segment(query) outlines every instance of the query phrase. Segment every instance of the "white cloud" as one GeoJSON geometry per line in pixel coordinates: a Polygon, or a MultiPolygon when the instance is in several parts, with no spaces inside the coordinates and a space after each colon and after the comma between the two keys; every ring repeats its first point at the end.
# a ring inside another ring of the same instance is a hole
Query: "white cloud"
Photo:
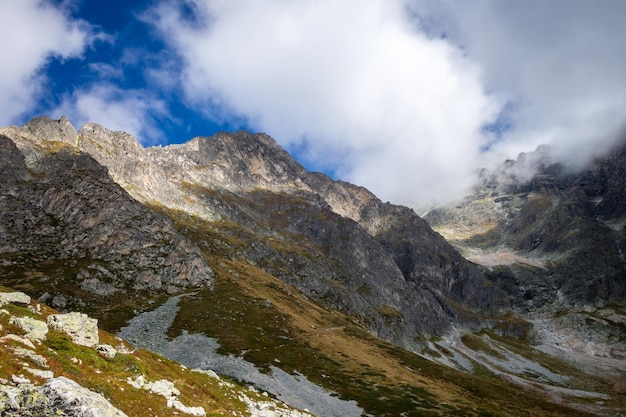
{"type": "Polygon", "coordinates": [[[467,183],[468,174],[484,140],[479,132],[482,125],[495,117],[499,104],[483,92],[478,67],[464,57],[461,50],[441,40],[430,40],[416,30],[406,16],[403,2],[382,0],[363,1],[207,1],[194,1],[196,24],[185,22],[177,9],[165,2],[157,10],[159,28],[178,50],[184,61],[183,86],[187,95],[194,103],[210,112],[226,111],[246,116],[255,128],[268,132],[284,145],[298,147],[304,143],[307,154],[300,156],[317,162],[318,167],[335,170],[343,178],[368,187],[382,198],[411,205],[459,192],[467,183]]]}
{"type": "Polygon", "coordinates": [[[465,46],[470,57],[481,65],[485,87],[499,93],[516,103],[512,116],[515,128],[496,149],[511,152],[530,150],[539,143],[550,143],[561,157],[575,165],[580,165],[596,154],[603,152],[619,137],[626,121],[626,27],[622,22],[626,12],[626,2],[619,0],[605,0],[594,2],[583,0],[551,1],[533,0],[522,2],[507,0],[480,0],[469,2],[461,0],[451,0],[447,2],[420,1],[416,4],[439,25],[440,30],[446,30],[452,40],[465,46]]]}
{"type": "Polygon", "coordinates": [[[0,70],[0,124],[11,124],[20,114],[34,106],[43,81],[43,75],[38,72],[46,63],[50,57],[68,58],[81,55],[85,46],[90,42],[90,29],[85,22],[70,19],[64,13],[63,6],[57,6],[37,0],[0,1],[0,25],[5,33],[0,42],[0,55],[4,57],[0,70]]]}
{"type": "Polygon", "coordinates": [[[88,65],[89,69],[100,79],[122,79],[124,75],[122,68],[108,63],[98,62],[93,62],[88,65]]]}
{"type": "Polygon", "coordinates": [[[154,145],[158,139],[162,139],[163,133],[158,129],[154,117],[168,117],[167,107],[163,101],[151,96],[148,92],[141,90],[124,90],[112,84],[102,83],[92,85],[85,89],[76,91],[70,96],[65,97],[59,107],[50,111],[50,114],[57,118],[64,114],[78,129],[87,122],[97,123],[109,129],[124,131],[132,135],[145,145],[154,145]]]}
{"type": "Polygon", "coordinates": [[[564,156],[580,159],[607,146],[624,123],[625,93],[626,27],[620,21],[626,13],[624,1],[591,2],[584,0],[519,2],[506,0],[447,0],[370,0],[366,1],[200,0],[185,2],[187,13],[164,1],[152,11],[155,23],[183,60],[182,85],[188,99],[212,117],[246,116],[254,128],[267,132],[284,145],[299,150],[319,167],[334,170],[343,178],[366,186],[384,199],[416,206],[432,200],[454,197],[470,182],[472,169],[480,162],[482,146],[494,138],[480,129],[493,120],[507,102],[512,127],[493,148],[494,152],[532,151],[539,143],[551,143],[564,156]]]}

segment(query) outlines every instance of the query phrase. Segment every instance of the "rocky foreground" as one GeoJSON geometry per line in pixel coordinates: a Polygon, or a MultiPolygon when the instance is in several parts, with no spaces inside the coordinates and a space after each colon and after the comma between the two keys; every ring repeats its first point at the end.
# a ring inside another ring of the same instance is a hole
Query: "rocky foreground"
{"type": "Polygon", "coordinates": [[[254,390],[237,386],[220,378],[215,372],[208,370],[189,370],[163,358],[136,351],[126,342],[100,331],[96,320],[80,313],[54,314],[49,307],[33,301],[23,292],[0,292],[0,415],[5,416],[34,417],[68,415],[79,417],[112,417],[173,414],[199,416],[221,411],[231,415],[305,417],[311,414],[293,409],[254,390]],[[203,402],[199,393],[180,392],[191,383],[196,391],[204,389],[207,400],[203,402]],[[224,398],[216,408],[215,395],[224,398]],[[101,343],[101,339],[114,344],[101,343]],[[194,380],[188,381],[191,372],[194,380]]]}

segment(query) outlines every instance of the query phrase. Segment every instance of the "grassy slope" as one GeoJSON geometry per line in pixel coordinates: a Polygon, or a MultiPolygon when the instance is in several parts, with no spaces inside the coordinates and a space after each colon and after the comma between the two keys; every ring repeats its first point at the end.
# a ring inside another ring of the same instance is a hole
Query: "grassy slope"
{"type": "MultiPolygon", "coordinates": [[[[255,266],[237,257],[238,250],[255,237],[231,222],[207,223],[183,213],[167,212],[178,223],[181,231],[199,244],[209,263],[216,271],[214,290],[205,289],[185,298],[169,336],[176,336],[184,330],[203,333],[217,338],[225,353],[240,355],[264,369],[273,364],[289,372],[298,371],[325,388],[336,392],[343,398],[356,400],[366,413],[378,416],[424,416],[437,415],[480,416],[584,416],[588,414],[551,402],[543,395],[525,391],[504,381],[479,365],[472,375],[439,365],[373,337],[349,317],[308,300],[306,296],[255,266]]],[[[143,360],[149,364],[146,369],[158,369],[151,375],[166,375],[177,384],[189,384],[190,398],[181,398],[187,405],[212,404],[215,413],[231,408],[244,407],[223,395],[203,376],[187,375],[176,365],[148,352],[138,351],[116,364],[88,353],[69,350],[65,355],[66,360],[54,365],[55,375],[80,375],[78,382],[97,391],[104,392],[114,405],[124,404],[130,415],[148,415],[142,395],[125,382],[126,376],[135,375],[143,360]],[[86,356],[88,364],[95,361],[83,376],[67,358],[78,354],[86,356]],[[101,376],[94,369],[101,369],[105,375],[115,375],[103,385],[101,376]]],[[[89,313],[100,319],[104,328],[115,331],[128,319],[139,312],[155,307],[165,300],[164,295],[136,293],[130,290],[124,300],[100,300],[89,313]],[[111,310],[100,310],[108,304],[111,310]]],[[[41,293],[43,283],[34,275],[24,271],[11,279],[12,287],[41,293]]],[[[64,265],[59,265],[52,275],[49,270],[45,275],[54,277],[55,283],[46,282],[45,287],[56,285],[73,286],[71,272],[63,277],[64,265]]],[[[165,400],[157,398],[149,408],[162,410],[166,416],[165,400]]],[[[288,245],[280,251],[301,251],[307,248],[288,245]]]]}
{"type": "MultiPolygon", "coordinates": [[[[288,372],[300,372],[310,380],[346,399],[356,400],[366,413],[378,416],[419,416],[442,415],[482,416],[584,416],[589,414],[551,402],[544,395],[526,391],[506,382],[477,364],[474,374],[461,372],[432,362],[418,355],[405,351],[371,335],[349,317],[313,302],[304,294],[267,273],[263,269],[237,257],[238,248],[249,244],[250,234],[231,222],[208,223],[183,213],[167,212],[180,226],[180,230],[200,245],[208,262],[217,271],[213,290],[203,290],[186,298],[168,336],[175,337],[184,330],[217,338],[224,352],[242,356],[262,369],[275,365],[288,372]]],[[[284,251],[301,251],[303,247],[280,247],[284,251]]]]}
{"type": "Polygon", "coordinates": [[[203,290],[185,300],[170,332],[170,336],[176,336],[184,330],[201,333],[218,338],[224,352],[239,355],[263,368],[273,364],[289,372],[298,371],[325,388],[336,392],[343,398],[356,400],[367,413],[379,416],[428,416],[432,415],[493,416],[507,415],[526,416],[583,416],[588,414],[552,403],[540,395],[529,393],[507,383],[480,367],[474,374],[463,373],[434,363],[419,356],[403,350],[370,335],[348,317],[307,300],[302,294],[259,269],[244,262],[216,259],[212,263],[217,273],[214,291],[203,290]]]}
{"type": "MultiPolygon", "coordinates": [[[[114,359],[104,358],[93,349],[76,345],[65,335],[55,331],[50,331],[45,342],[36,345],[36,353],[46,358],[49,366],[46,370],[52,370],[55,377],[65,376],[75,381],[84,387],[104,395],[113,405],[130,416],[145,417],[179,415],[174,409],[167,408],[165,398],[131,386],[127,382],[127,378],[134,378],[143,374],[148,382],[163,379],[171,380],[182,393],[179,399],[183,404],[190,406],[203,406],[208,416],[229,415],[245,415],[246,405],[238,399],[238,393],[243,392],[250,398],[264,398],[244,388],[186,369],[176,363],[156,354],[141,349],[132,350],[131,346],[105,331],[100,331],[100,343],[113,345],[119,349],[123,346],[131,353],[117,353],[114,359]]],[[[22,363],[30,363],[30,367],[42,369],[30,360],[15,356],[13,349],[25,347],[18,342],[6,340],[0,342],[0,378],[10,380],[12,375],[23,374],[39,386],[46,381],[35,377],[24,371],[22,363]]],[[[9,304],[2,307],[14,316],[28,316],[45,321],[46,316],[58,312],[42,304],[41,315],[26,308],[9,304]]],[[[9,315],[0,313],[0,337],[10,333],[19,335],[25,332],[9,323],[9,315]]],[[[1,286],[0,291],[7,292],[12,290],[1,286]]]]}

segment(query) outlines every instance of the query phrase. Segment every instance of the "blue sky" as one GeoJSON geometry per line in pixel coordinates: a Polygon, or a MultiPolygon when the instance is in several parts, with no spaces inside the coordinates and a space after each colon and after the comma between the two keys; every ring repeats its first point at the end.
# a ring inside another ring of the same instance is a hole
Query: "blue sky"
{"type": "MultiPolygon", "coordinates": [[[[245,128],[250,129],[242,118],[234,117],[224,121],[199,115],[197,110],[186,105],[184,96],[178,87],[168,89],[155,87],[147,71],[158,69],[162,66],[175,65],[180,58],[174,51],[169,50],[161,35],[143,16],[155,2],[148,0],[115,0],[111,1],[52,2],[71,20],[83,20],[90,25],[88,31],[96,38],[87,43],[82,53],[69,58],[50,56],[41,68],[46,78],[45,92],[35,106],[17,118],[19,123],[40,114],[49,114],[53,117],[60,115],[59,110],[50,113],[50,109],[67,108],[67,100],[75,100],[72,96],[92,86],[108,84],[107,93],[101,92],[110,100],[124,100],[126,91],[136,91],[147,99],[166,103],[166,109],[148,110],[144,121],[150,127],[143,130],[115,122],[110,126],[106,116],[98,122],[113,129],[130,130],[145,145],[179,143],[200,135],[210,135],[221,130],[232,131],[245,128]]],[[[83,122],[96,120],[77,115],[78,129],[83,122]]]]}
{"type": "Polygon", "coordinates": [[[85,0],[0,0],[0,23],[10,35],[0,40],[0,52],[7,58],[0,69],[0,125],[23,124],[36,115],[67,116],[78,129],[88,120],[133,134],[144,146],[175,143],[224,130],[246,129],[267,132],[306,166],[367,187],[385,200],[416,206],[458,198],[471,183],[474,169],[548,142],[563,161],[579,166],[623,137],[626,118],[626,29],[626,2],[619,0],[526,0],[297,0],[115,0],[106,2],[85,0]]]}

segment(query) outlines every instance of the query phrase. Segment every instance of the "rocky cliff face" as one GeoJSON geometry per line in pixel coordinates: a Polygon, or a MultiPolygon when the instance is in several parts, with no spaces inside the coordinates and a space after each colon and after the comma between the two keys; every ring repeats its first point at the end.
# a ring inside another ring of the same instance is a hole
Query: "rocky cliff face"
{"type": "MultiPolygon", "coordinates": [[[[547,289],[551,296],[544,294],[538,303],[526,303],[528,307],[538,307],[558,299],[571,305],[588,305],[603,306],[609,303],[623,304],[626,299],[626,266],[623,256],[625,213],[622,203],[626,197],[625,184],[626,146],[622,146],[606,157],[597,160],[587,169],[581,172],[571,172],[563,165],[551,162],[549,148],[544,147],[529,155],[523,154],[515,161],[508,161],[497,170],[482,173],[482,184],[461,204],[431,211],[426,218],[435,228],[446,234],[472,259],[492,267],[501,264],[519,264],[538,268],[536,274],[542,275],[552,284],[547,289]],[[524,177],[522,172],[535,172],[524,177]]],[[[532,301],[537,290],[530,287],[525,295],[526,301],[532,301]]]]}
{"type": "Polygon", "coordinates": [[[28,136],[30,126],[26,126],[24,136],[0,137],[0,174],[3,187],[0,203],[0,236],[1,268],[4,282],[13,283],[29,280],[59,308],[84,303],[79,292],[101,300],[118,297],[130,289],[176,292],[185,287],[211,285],[212,271],[203,258],[197,246],[176,231],[170,219],[149,209],[134,199],[109,176],[106,168],[97,163],[92,157],[66,142],[72,139],[63,135],[64,141],[49,141],[39,137],[35,140],[28,136]]]}
{"type": "Polygon", "coordinates": [[[532,320],[539,317],[537,332],[545,337],[546,317],[551,329],[558,328],[562,338],[570,340],[562,345],[595,346],[593,354],[610,355],[611,349],[623,350],[626,346],[626,338],[620,312],[626,302],[626,264],[623,253],[626,236],[624,202],[626,198],[626,145],[622,145],[581,172],[573,172],[561,164],[552,162],[549,148],[541,147],[533,154],[522,154],[516,161],[507,161],[497,169],[481,173],[481,182],[470,196],[460,203],[431,211],[425,218],[438,230],[449,238],[469,259],[488,267],[488,276],[507,293],[514,310],[532,320]],[[615,319],[596,319],[605,315],[615,319]]]}
{"type": "MultiPolygon", "coordinates": [[[[320,173],[308,173],[268,136],[243,132],[196,138],[184,144],[144,149],[129,135],[89,123],[76,133],[67,120],[35,119],[23,127],[4,128],[5,146],[8,181],[14,189],[10,194],[23,196],[35,210],[26,210],[8,197],[2,201],[15,220],[6,220],[4,253],[38,253],[54,265],[70,263],[75,286],[100,296],[112,296],[126,283],[128,287],[155,290],[162,288],[172,292],[184,287],[206,285],[212,273],[192,241],[214,254],[221,240],[238,238],[238,249],[223,256],[244,258],[319,300],[356,317],[378,335],[407,347],[415,347],[420,333],[441,334],[453,323],[477,326],[472,310],[494,313],[506,308],[494,286],[485,285],[485,276],[463,258],[410,209],[383,203],[364,188],[333,180],[320,173]],[[187,226],[180,213],[220,232],[209,243],[187,226]],[[167,216],[173,216],[183,236],[174,229],[167,216]],[[34,232],[28,232],[26,224],[38,224],[34,232]],[[80,265],[64,260],[80,258],[80,265]]],[[[6,265],[19,272],[45,261],[34,255],[26,259],[5,255],[6,265]]]]}
{"type": "Polygon", "coordinates": [[[494,287],[484,285],[485,276],[463,258],[410,209],[383,203],[367,190],[347,183],[334,181],[321,173],[309,173],[267,135],[238,132],[194,139],[186,144],[146,150],[152,159],[169,174],[172,181],[219,214],[221,218],[246,229],[254,241],[241,250],[245,258],[263,266],[265,270],[304,291],[316,299],[358,318],[377,334],[407,347],[415,347],[417,330],[431,334],[440,334],[454,322],[473,324],[464,310],[480,309],[488,314],[506,308],[494,287]],[[273,242],[281,241],[284,248],[306,248],[306,252],[282,250],[273,242]]]}
{"type": "MultiPolygon", "coordinates": [[[[617,151],[579,175],[550,162],[548,149],[510,161],[495,170],[482,172],[482,184],[463,203],[431,211],[426,218],[441,235],[411,209],[380,201],[369,190],[307,171],[267,135],[242,132],[195,138],[185,144],[145,149],[129,135],[89,123],[77,132],[66,119],[37,118],[24,126],[0,128],[0,276],[3,283],[28,292],[60,309],[88,311],[109,329],[117,330],[132,318],[163,303],[170,294],[186,293],[168,337],[185,336],[187,330],[219,336],[229,351],[268,369],[281,363],[290,373],[303,369],[302,358],[307,358],[307,374],[334,391],[361,398],[363,409],[381,416],[443,408],[423,400],[424,391],[387,381],[368,367],[382,357],[393,353],[393,369],[404,380],[418,381],[413,371],[433,365],[373,338],[371,334],[445,364],[470,372],[476,363],[525,387],[545,380],[560,384],[562,379],[537,361],[537,351],[522,343],[545,343],[548,347],[561,346],[608,358],[602,372],[617,364],[618,370],[607,377],[620,379],[626,350],[624,302],[624,151],[617,151]],[[344,347],[359,342],[357,351],[333,349],[332,360],[327,357],[326,337],[344,347]],[[343,365],[362,376],[358,381],[346,376],[343,365]],[[382,385],[371,388],[370,376],[382,385]],[[539,174],[526,175],[529,165],[539,174]],[[397,412],[383,409],[392,402],[397,412]],[[482,329],[479,336],[463,333],[482,329]],[[458,251],[442,235],[452,240],[458,251]]],[[[562,384],[568,397],[588,387],[562,384]]],[[[466,378],[433,368],[437,378],[466,378]]],[[[490,397],[496,410],[510,401],[490,397]]],[[[593,386],[605,391],[607,382],[601,378],[593,386]]],[[[572,380],[580,379],[578,371],[567,368],[572,380]]],[[[460,406],[454,412],[477,415],[460,406]]]]}

